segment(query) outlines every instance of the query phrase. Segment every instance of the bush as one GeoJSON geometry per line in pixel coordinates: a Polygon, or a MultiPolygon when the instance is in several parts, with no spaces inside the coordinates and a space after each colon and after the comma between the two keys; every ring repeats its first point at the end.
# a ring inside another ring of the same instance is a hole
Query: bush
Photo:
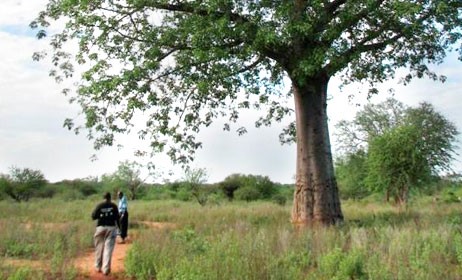
{"type": "Polygon", "coordinates": [[[441,198],[443,202],[449,203],[460,202],[459,197],[455,194],[454,190],[450,189],[445,189],[441,194],[441,198]]]}
{"type": "Polygon", "coordinates": [[[55,185],[51,184],[47,184],[42,188],[36,191],[34,195],[34,197],[43,198],[51,198],[55,196],[58,191],[59,191],[55,185]]]}
{"type": "Polygon", "coordinates": [[[17,167],[11,167],[9,175],[1,175],[0,182],[0,189],[9,196],[17,202],[26,201],[33,197],[36,197],[38,192],[48,183],[44,176],[42,172],[38,170],[34,170],[27,168],[22,169],[17,167]]]}
{"type": "Polygon", "coordinates": [[[277,204],[283,206],[286,204],[287,200],[286,196],[285,196],[282,194],[277,194],[273,196],[272,200],[277,204]]]}
{"type": "Polygon", "coordinates": [[[146,188],[145,189],[145,193],[143,197],[141,198],[144,200],[165,200],[170,199],[175,197],[175,192],[170,189],[166,187],[158,186],[151,186],[146,188]]]}
{"type": "Polygon", "coordinates": [[[358,250],[354,250],[347,252],[342,252],[342,249],[336,248],[320,258],[319,263],[320,278],[325,279],[366,279],[367,275],[364,270],[364,266],[365,260],[363,254],[358,250]]]}
{"type": "Polygon", "coordinates": [[[220,188],[222,189],[223,193],[228,199],[228,200],[232,200],[234,199],[235,191],[237,190],[244,185],[243,179],[243,175],[237,174],[233,174],[223,179],[225,180],[220,183],[220,188]]]}
{"type": "Polygon", "coordinates": [[[30,279],[30,278],[32,275],[32,271],[28,268],[19,268],[11,275],[6,279],[9,280],[17,280],[30,279]]]}
{"type": "Polygon", "coordinates": [[[79,190],[75,189],[64,189],[62,190],[57,195],[56,193],[56,198],[60,199],[64,201],[67,201],[80,200],[85,198],[84,194],[82,194],[79,190]]]}
{"type": "Polygon", "coordinates": [[[223,194],[221,193],[213,193],[209,195],[208,200],[209,204],[215,205],[219,205],[225,198],[223,194]]]}
{"type": "Polygon", "coordinates": [[[367,156],[365,152],[360,150],[356,153],[347,155],[342,158],[337,159],[335,163],[335,171],[339,189],[339,193],[342,199],[359,199],[365,197],[371,193],[366,186],[364,181],[366,177],[367,173],[367,169],[366,160],[367,156]]]}
{"type": "Polygon", "coordinates": [[[156,279],[156,274],[155,257],[152,251],[145,246],[135,243],[132,248],[128,252],[125,261],[126,274],[130,277],[134,277],[136,279],[156,279]]]}
{"type": "Polygon", "coordinates": [[[182,187],[183,188],[180,188],[176,194],[176,198],[182,201],[190,201],[192,198],[192,194],[190,190],[186,188],[182,187]]]}
{"type": "Polygon", "coordinates": [[[260,194],[257,189],[254,188],[249,186],[247,186],[245,187],[239,188],[235,193],[235,198],[239,200],[243,200],[248,201],[258,200],[260,198],[260,194]]]}

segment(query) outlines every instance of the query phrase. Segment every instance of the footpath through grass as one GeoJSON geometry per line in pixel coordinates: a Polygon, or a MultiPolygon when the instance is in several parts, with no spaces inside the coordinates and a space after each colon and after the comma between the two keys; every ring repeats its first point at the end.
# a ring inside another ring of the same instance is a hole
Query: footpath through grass
{"type": "MultiPolygon", "coordinates": [[[[125,274],[120,278],[144,279],[339,279],[462,279],[462,226],[461,204],[436,204],[429,202],[415,203],[405,212],[400,213],[390,206],[378,203],[344,201],[343,208],[346,219],[344,224],[337,227],[295,230],[290,223],[290,206],[281,206],[267,202],[241,203],[226,203],[202,207],[191,202],[165,201],[132,201],[130,205],[131,229],[137,229],[137,236],[125,259],[125,274]],[[167,223],[174,225],[160,229],[146,226],[146,221],[167,223]]],[[[90,218],[90,212],[97,201],[84,201],[64,202],[57,200],[40,200],[29,203],[0,202],[0,279],[77,279],[78,271],[69,264],[78,256],[92,247],[94,224],[90,218]],[[12,259],[24,261],[22,267],[7,261],[12,259]],[[50,269],[34,266],[34,261],[40,261],[50,269]]]]}

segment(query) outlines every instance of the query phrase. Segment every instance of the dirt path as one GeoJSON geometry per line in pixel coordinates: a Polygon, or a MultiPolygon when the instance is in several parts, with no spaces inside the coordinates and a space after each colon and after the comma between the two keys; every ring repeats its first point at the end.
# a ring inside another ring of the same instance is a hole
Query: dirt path
{"type": "MultiPolygon", "coordinates": [[[[131,230],[130,234],[127,238],[124,244],[119,243],[120,239],[118,238],[113,253],[111,265],[111,274],[107,276],[96,271],[94,267],[94,250],[90,250],[86,253],[75,260],[74,264],[79,272],[78,280],[88,279],[95,280],[116,280],[124,279],[124,263],[125,257],[134,240],[137,236],[137,230],[131,230]]],[[[174,228],[177,226],[172,223],[144,221],[138,221],[137,224],[145,226],[147,228],[156,229],[160,230],[161,229],[174,228]]]]}
{"type": "Polygon", "coordinates": [[[106,280],[119,279],[123,279],[124,267],[124,262],[126,254],[131,246],[132,240],[129,237],[124,244],[120,243],[118,238],[113,252],[111,266],[111,274],[107,276],[103,274],[96,271],[94,266],[95,260],[94,250],[91,250],[76,259],[74,265],[78,269],[79,273],[78,280],[85,279],[97,280],[102,279],[106,280]]]}
{"type": "MultiPolygon", "coordinates": [[[[118,236],[113,253],[111,265],[111,271],[110,275],[106,276],[103,274],[96,271],[94,265],[95,258],[94,253],[94,249],[90,249],[80,256],[73,260],[73,264],[78,273],[76,280],[118,280],[125,279],[124,272],[125,272],[124,263],[126,255],[132,244],[136,239],[140,229],[152,229],[159,230],[176,228],[176,224],[164,222],[138,221],[134,223],[142,227],[137,229],[132,229],[125,243],[120,243],[120,239],[118,236]]],[[[43,260],[7,259],[3,262],[8,265],[19,267],[30,267],[47,271],[48,267],[43,260]]],[[[66,225],[48,223],[45,226],[52,229],[59,227],[63,227],[66,225]]],[[[32,225],[26,225],[26,228],[32,228],[32,225]]]]}

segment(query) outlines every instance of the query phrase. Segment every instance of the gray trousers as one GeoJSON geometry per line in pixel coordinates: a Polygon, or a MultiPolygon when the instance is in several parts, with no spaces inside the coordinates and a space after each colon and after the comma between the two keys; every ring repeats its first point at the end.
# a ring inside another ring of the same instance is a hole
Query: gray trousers
{"type": "Polygon", "coordinates": [[[94,242],[96,251],[95,256],[95,268],[100,271],[107,275],[110,272],[112,255],[115,244],[117,232],[115,226],[98,226],[94,235],[94,242]]]}

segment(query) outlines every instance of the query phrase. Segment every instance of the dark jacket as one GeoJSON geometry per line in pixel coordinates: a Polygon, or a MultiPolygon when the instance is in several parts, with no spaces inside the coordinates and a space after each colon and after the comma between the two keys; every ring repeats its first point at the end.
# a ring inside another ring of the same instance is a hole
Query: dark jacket
{"type": "Polygon", "coordinates": [[[116,226],[116,225],[120,227],[119,220],[119,214],[117,206],[113,203],[109,201],[105,201],[97,205],[97,206],[92,213],[92,218],[93,220],[97,220],[97,226],[116,226]]]}

